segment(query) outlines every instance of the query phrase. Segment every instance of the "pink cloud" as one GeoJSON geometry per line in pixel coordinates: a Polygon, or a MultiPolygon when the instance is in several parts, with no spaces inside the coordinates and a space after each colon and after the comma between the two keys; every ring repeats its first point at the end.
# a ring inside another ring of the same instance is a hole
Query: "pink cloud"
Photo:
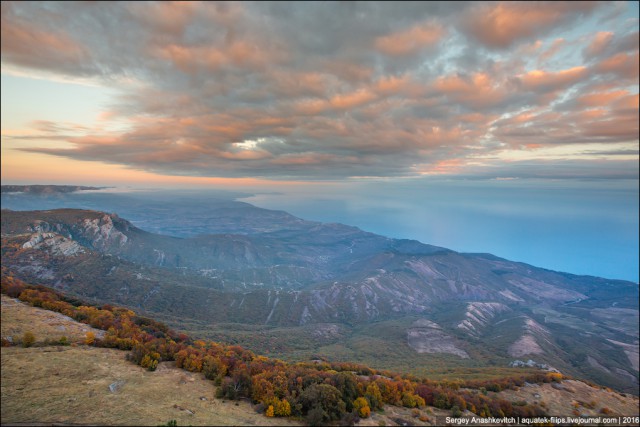
{"type": "Polygon", "coordinates": [[[596,71],[602,73],[612,73],[617,75],[620,77],[632,80],[638,81],[639,71],[639,55],[637,51],[633,54],[625,53],[619,53],[603,60],[595,67],[596,71]]]}
{"type": "Polygon", "coordinates": [[[444,175],[458,173],[465,168],[466,162],[461,159],[457,159],[449,159],[436,162],[435,164],[423,166],[420,169],[420,173],[424,175],[444,175]]]}
{"type": "Polygon", "coordinates": [[[585,107],[591,107],[608,106],[614,101],[630,93],[626,90],[615,90],[617,91],[591,93],[580,96],[577,99],[578,104],[585,107]]]}
{"type": "Polygon", "coordinates": [[[207,69],[213,71],[226,67],[239,67],[253,69],[262,69],[269,63],[281,56],[268,51],[249,41],[238,40],[228,45],[218,46],[190,46],[173,43],[158,47],[152,48],[153,54],[158,57],[172,62],[182,71],[186,73],[194,73],[199,69],[207,69]]]}
{"type": "Polygon", "coordinates": [[[328,109],[331,105],[326,100],[318,98],[306,98],[308,99],[303,99],[296,102],[293,108],[294,113],[297,114],[309,116],[319,114],[328,109]]]}
{"type": "Polygon", "coordinates": [[[639,106],[639,102],[640,98],[638,93],[633,95],[629,95],[619,99],[615,101],[612,106],[615,110],[624,111],[629,111],[633,113],[638,114],[639,106]]]}
{"type": "Polygon", "coordinates": [[[613,38],[614,34],[613,32],[599,31],[593,38],[590,44],[585,48],[584,53],[587,58],[594,57],[601,54],[604,50],[611,42],[613,38]]]}
{"type": "Polygon", "coordinates": [[[369,102],[375,99],[376,95],[368,89],[360,89],[349,93],[343,94],[338,94],[332,97],[330,101],[331,106],[336,109],[341,109],[341,110],[354,108],[369,102]]]}
{"type": "Polygon", "coordinates": [[[501,2],[478,5],[470,10],[463,19],[462,26],[463,31],[489,47],[496,48],[507,48],[517,41],[541,34],[553,27],[560,24],[574,16],[593,10],[599,4],[595,2],[577,2],[501,2]]]}
{"type": "Polygon", "coordinates": [[[403,92],[412,85],[410,76],[406,75],[400,77],[391,75],[393,76],[384,76],[379,79],[375,84],[375,90],[382,94],[386,94],[391,95],[396,93],[403,92]]]}
{"type": "Polygon", "coordinates": [[[584,66],[579,66],[556,72],[549,72],[542,70],[533,70],[523,75],[519,76],[519,80],[526,90],[537,91],[552,91],[568,87],[587,77],[588,73],[588,69],[584,66]]]}
{"type": "Polygon", "coordinates": [[[217,153],[219,157],[229,160],[259,160],[268,158],[273,157],[271,153],[263,150],[255,150],[247,149],[233,152],[227,151],[220,151],[217,153]]]}
{"type": "Polygon", "coordinates": [[[375,45],[376,49],[385,54],[392,56],[402,56],[414,54],[426,47],[432,46],[439,42],[446,33],[444,29],[441,25],[434,23],[425,23],[380,37],[375,40],[375,45]]]}
{"type": "Polygon", "coordinates": [[[456,101],[474,108],[480,108],[492,106],[501,103],[508,95],[509,82],[497,82],[487,73],[478,72],[469,77],[462,77],[458,75],[452,75],[438,78],[432,85],[436,92],[443,94],[456,101]]]}
{"type": "Polygon", "coordinates": [[[164,2],[146,3],[141,3],[135,2],[127,4],[129,9],[141,22],[166,35],[168,33],[174,36],[178,36],[182,34],[189,22],[197,11],[198,3],[194,2],[170,1],[162,1],[164,2]]]}
{"type": "Polygon", "coordinates": [[[61,31],[53,31],[29,25],[13,17],[11,11],[11,6],[3,2],[0,31],[2,57],[9,59],[13,62],[23,66],[57,70],[76,67],[75,72],[87,67],[85,62],[88,58],[88,53],[85,47],[73,39],[67,34],[61,31]]]}

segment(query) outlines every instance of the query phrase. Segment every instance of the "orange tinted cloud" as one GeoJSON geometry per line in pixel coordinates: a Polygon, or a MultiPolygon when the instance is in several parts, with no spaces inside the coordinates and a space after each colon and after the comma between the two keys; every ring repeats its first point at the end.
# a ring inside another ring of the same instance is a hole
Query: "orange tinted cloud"
{"type": "Polygon", "coordinates": [[[549,72],[541,70],[534,70],[520,76],[519,79],[525,89],[535,91],[540,90],[545,91],[550,90],[552,91],[570,86],[578,82],[586,77],[588,73],[588,69],[584,66],[578,66],[572,68],[555,72],[549,72]]]}
{"type": "Polygon", "coordinates": [[[197,2],[169,1],[158,2],[143,4],[135,2],[128,4],[129,10],[137,16],[140,21],[164,33],[170,33],[174,35],[179,35],[183,33],[190,20],[197,11],[198,6],[197,2]]]}
{"type": "Polygon", "coordinates": [[[376,98],[376,95],[367,89],[361,89],[350,93],[342,94],[338,94],[331,98],[330,102],[331,106],[337,109],[350,109],[361,105],[371,101],[376,98]]]}
{"type": "Polygon", "coordinates": [[[466,105],[476,108],[480,108],[495,105],[503,101],[508,95],[508,90],[509,86],[507,83],[494,81],[489,74],[480,72],[464,78],[458,75],[452,75],[438,78],[433,85],[436,91],[446,95],[455,100],[466,105]]]}
{"type": "Polygon", "coordinates": [[[392,33],[385,36],[379,37],[375,40],[375,47],[383,53],[393,56],[401,56],[413,54],[426,47],[431,46],[439,42],[444,35],[445,31],[442,26],[434,23],[424,23],[426,24],[417,25],[411,28],[392,33]]]}
{"type": "Polygon", "coordinates": [[[610,44],[613,38],[614,33],[609,31],[599,31],[593,38],[591,42],[587,47],[584,52],[586,57],[593,57],[598,55],[602,53],[606,47],[610,44]]]}
{"type": "Polygon", "coordinates": [[[604,92],[591,93],[583,95],[577,98],[577,102],[582,106],[589,107],[606,106],[610,104],[615,100],[620,98],[630,93],[626,90],[620,90],[616,91],[604,92]]]}
{"type": "Polygon", "coordinates": [[[637,85],[639,73],[639,55],[637,51],[633,54],[621,53],[612,56],[600,62],[596,67],[596,71],[603,73],[612,73],[624,78],[635,80],[637,85]]]}
{"type": "Polygon", "coordinates": [[[375,84],[375,90],[380,93],[385,94],[393,94],[403,92],[410,88],[418,89],[417,85],[412,84],[410,76],[405,75],[400,77],[398,76],[384,76],[379,79],[375,84]]]}
{"type": "Polygon", "coordinates": [[[20,65],[55,70],[63,70],[76,68],[76,72],[87,68],[91,64],[83,64],[88,58],[88,53],[84,46],[77,42],[68,35],[62,31],[53,31],[27,25],[13,18],[11,11],[11,4],[3,1],[0,33],[2,57],[20,65]]]}
{"type": "Polygon", "coordinates": [[[507,48],[517,41],[542,33],[547,29],[559,24],[568,19],[581,13],[589,11],[597,6],[597,2],[579,2],[502,2],[479,5],[472,9],[463,20],[463,30],[485,45],[495,48],[507,48]]]}
{"type": "Polygon", "coordinates": [[[422,166],[420,169],[420,174],[425,175],[444,175],[456,173],[460,172],[464,168],[465,164],[462,159],[449,159],[440,161],[432,165],[422,166]]]}
{"type": "Polygon", "coordinates": [[[621,110],[628,110],[635,111],[636,115],[638,113],[640,97],[638,93],[633,95],[629,95],[622,98],[614,102],[613,105],[614,109],[621,110]]]}
{"type": "MultiPolygon", "coordinates": [[[[613,16],[607,3],[586,20],[573,20],[596,7],[593,3],[526,3],[404,4],[400,7],[390,2],[346,3],[114,3],[23,3],[9,5],[17,11],[8,24],[45,40],[45,56],[34,50],[31,68],[48,70],[67,67],[56,75],[89,76],[114,90],[113,102],[98,107],[109,111],[84,128],[45,115],[29,118],[50,120],[33,123],[22,134],[13,132],[23,125],[11,123],[8,140],[19,150],[84,161],[100,161],[169,174],[310,177],[325,179],[364,175],[391,176],[417,172],[413,165],[494,153],[502,146],[527,147],[573,144],[577,141],[618,141],[633,134],[632,119],[637,118],[637,65],[637,33],[633,25],[613,16]],[[590,59],[578,54],[586,49],[598,54],[590,59]],[[108,29],[95,25],[96,21],[113,23],[108,29]],[[600,23],[601,35],[594,32],[594,22],[600,23]],[[488,52],[484,47],[504,49],[500,52],[488,52]],[[627,125],[632,132],[615,131],[627,125]],[[74,61],[73,54],[89,55],[74,61]]],[[[23,65],[7,54],[3,46],[3,66],[23,65]]],[[[27,44],[29,36],[17,35],[12,42],[27,44]]],[[[441,163],[434,171],[443,171],[454,164],[441,163]]]]}

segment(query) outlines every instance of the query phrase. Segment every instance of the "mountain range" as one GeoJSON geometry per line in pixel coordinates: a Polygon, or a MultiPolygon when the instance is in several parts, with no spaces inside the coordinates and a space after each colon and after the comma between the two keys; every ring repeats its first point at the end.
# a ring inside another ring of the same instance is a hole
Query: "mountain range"
{"type": "MultiPolygon", "coordinates": [[[[638,283],[557,272],[484,254],[461,253],[412,240],[394,239],[369,233],[352,226],[306,221],[281,211],[264,210],[246,203],[225,200],[212,203],[216,207],[184,219],[168,208],[164,214],[158,203],[148,210],[153,232],[143,230],[115,213],[84,209],[2,210],[2,267],[21,277],[94,301],[128,306],[152,314],[176,327],[286,358],[325,358],[361,361],[382,367],[428,373],[455,368],[461,371],[504,368],[528,363],[638,394],[638,283]]],[[[139,214],[138,225],[145,226],[143,215],[139,214]]]]}

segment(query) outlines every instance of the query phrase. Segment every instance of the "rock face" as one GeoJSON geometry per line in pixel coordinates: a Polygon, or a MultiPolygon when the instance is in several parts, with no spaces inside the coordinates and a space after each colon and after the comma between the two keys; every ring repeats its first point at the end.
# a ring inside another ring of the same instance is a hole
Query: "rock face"
{"type": "Polygon", "coordinates": [[[68,240],[74,239],[88,246],[92,249],[103,251],[108,251],[114,248],[122,247],[128,242],[128,237],[123,233],[129,230],[129,224],[125,221],[119,220],[118,216],[114,214],[106,214],[93,212],[89,211],[90,218],[85,217],[71,223],[64,221],[59,222],[55,220],[60,218],[54,218],[47,220],[36,219],[25,227],[25,231],[52,238],[54,233],[60,234],[64,238],[68,240]],[[114,219],[120,223],[121,232],[114,224],[114,219]]]}
{"type": "Polygon", "coordinates": [[[524,317],[524,334],[508,348],[508,354],[513,357],[521,357],[526,355],[543,354],[546,352],[542,349],[537,341],[544,341],[551,344],[550,339],[549,341],[550,334],[549,330],[545,328],[529,317],[524,317]]]}
{"type": "Polygon", "coordinates": [[[438,324],[425,319],[419,319],[412,324],[412,327],[407,330],[407,337],[408,345],[418,353],[446,353],[453,354],[462,358],[469,358],[467,352],[456,346],[454,338],[444,332],[438,324]]]}
{"type": "Polygon", "coordinates": [[[480,336],[483,330],[492,323],[493,319],[500,314],[511,311],[509,307],[501,303],[489,302],[472,302],[467,305],[467,309],[465,315],[465,319],[456,326],[473,336],[480,336]]]}
{"type": "Polygon", "coordinates": [[[508,350],[508,354],[513,357],[521,357],[527,355],[539,354],[543,354],[544,352],[537,343],[534,337],[529,334],[525,334],[510,346],[508,350]]]}
{"type": "Polygon", "coordinates": [[[107,250],[114,246],[122,247],[127,243],[128,237],[122,232],[115,228],[113,221],[113,216],[104,214],[101,218],[85,219],[82,223],[81,233],[83,237],[91,241],[93,248],[100,250],[107,250]]]}
{"type": "Polygon", "coordinates": [[[52,255],[73,256],[85,252],[85,249],[75,241],[54,233],[42,233],[38,232],[31,235],[30,239],[22,245],[22,249],[47,249],[52,255]]]}

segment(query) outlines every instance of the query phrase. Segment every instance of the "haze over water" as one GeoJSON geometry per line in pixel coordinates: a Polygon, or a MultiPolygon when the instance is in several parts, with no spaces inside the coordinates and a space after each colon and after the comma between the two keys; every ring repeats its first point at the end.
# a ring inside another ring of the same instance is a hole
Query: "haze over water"
{"type": "Polygon", "coordinates": [[[578,182],[574,183],[533,181],[525,182],[503,181],[437,181],[431,182],[380,183],[356,184],[342,188],[315,188],[311,191],[286,189],[279,193],[258,194],[241,200],[270,209],[281,209],[306,219],[355,225],[365,230],[390,237],[413,239],[463,252],[487,252],[505,258],[559,271],[634,281],[638,282],[638,185],[636,181],[618,182],[578,182]]]}

